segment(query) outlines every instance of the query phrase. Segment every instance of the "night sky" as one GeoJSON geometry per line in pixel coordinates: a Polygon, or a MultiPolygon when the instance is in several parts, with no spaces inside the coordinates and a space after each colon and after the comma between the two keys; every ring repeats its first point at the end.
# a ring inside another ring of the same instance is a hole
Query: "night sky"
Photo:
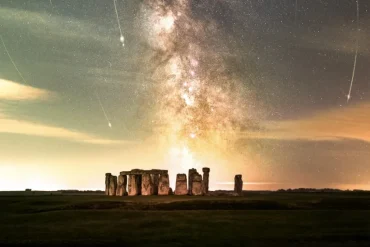
{"type": "MultiPolygon", "coordinates": [[[[170,181],[173,187],[176,172],[187,173],[187,168],[207,166],[211,168],[210,189],[231,189],[235,174],[242,174],[246,189],[257,190],[302,187],[353,189],[370,189],[370,69],[370,4],[364,0],[359,0],[359,23],[357,19],[356,0],[216,0],[192,1],[187,18],[198,27],[205,28],[197,34],[190,34],[202,51],[201,65],[219,81],[239,81],[238,94],[243,103],[237,104],[231,96],[224,103],[233,102],[243,120],[230,147],[221,154],[203,151],[200,165],[195,154],[186,165],[180,165],[178,154],[169,152],[168,145],[164,144],[155,119],[158,108],[154,107],[165,95],[158,90],[159,85],[165,85],[161,78],[153,77],[164,55],[151,44],[159,41],[148,40],[148,33],[153,32],[153,25],[143,13],[144,1],[134,0],[116,1],[124,42],[122,47],[113,1],[91,0],[1,0],[0,5],[0,32],[2,39],[0,43],[0,190],[22,190],[26,188],[50,190],[57,189],[104,189],[104,172],[116,174],[123,170],[161,168],[170,170],[170,181]],[[210,53],[217,55],[222,63],[223,75],[218,75],[210,53]],[[358,53],[351,98],[347,100],[354,64],[357,43],[358,53]]],[[[209,92],[220,85],[209,81],[207,87],[209,92]]],[[[179,20],[176,27],[184,28],[179,20]]],[[[181,44],[189,41],[184,38],[181,44]]]]}

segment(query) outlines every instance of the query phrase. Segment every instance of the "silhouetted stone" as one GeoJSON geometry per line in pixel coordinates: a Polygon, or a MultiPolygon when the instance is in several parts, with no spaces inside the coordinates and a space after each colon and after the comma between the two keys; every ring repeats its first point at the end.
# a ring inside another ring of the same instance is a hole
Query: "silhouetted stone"
{"type": "Polygon", "coordinates": [[[176,181],[175,195],[184,195],[188,194],[187,185],[187,179],[186,174],[177,174],[176,181]]]}
{"type": "Polygon", "coordinates": [[[110,178],[112,174],[110,173],[106,173],[105,176],[105,195],[109,195],[109,188],[110,178]]]}
{"type": "Polygon", "coordinates": [[[127,194],[127,188],[126,190],[127,182],[127,176],[125,175],[119,175],[118,178],[117,191],[116,195],[119,196],[123,196],[127,194]]]}
{"type": "Polygon", "coordinates": [[[159,176],[161,175],[158,174],[150,174],[153,185],[153,193],[154,195],[158,195],[159,180],[159,176]]]}
{"type": "Polygon", "coordinates": [[[192,189],[192,195],[197,196],[197,195],[201,195],[203,194],[202,187],[202,177],[201,175],[197,173],[198,174],[193,174],[192,189]]]}
{"type": "Polygon", "coordinates": [[[143,174],[142,176],[141,191],[141,195],[145,195],[143,196],[149,195],[153,195],[154,190],[152,181],[151,176],[150,174],[143,174]]]}
{"type": "Polygon", "coordinates": [[[169,193],[170,188],[169,187],[169,178],[168,174],[162,174],[159,176],[158,195],[168,195],[169,193]]]}
{"type": "Polygon", "coordinates": [[[167,194],[172,195],[173,195],[173,191],[171,187],[169,189],[169,193],[167,194]]]}
{"type": "Polygon", "coordinates": [[[117,176],[110,176],[109,187],[109,196],[114,196],[116,195],[117,185],[117,176]]]}
{"type": "Polygon", "coordinates": [[[202,191],[204,195],[208,194],[209,190],[209,178],[210,168],[205,167],[202,169],[203,173],[202,187],[202,191]]]}
{"type": "Polygon", "coordinates": [[[193,168],[191,169],[189,169],[188,174],[188,192],[190,196],[192,193],[192,185],[193,177],[196,173],[197,175],[197,170],[193,168]]]}
{"type": "Polygon", "coordinates": [[[129,175],[128,188],[128,194],[129,196],[133,196],[140,195],[141,189],[141,175],[129,175]]]}
{"type": "Polygon", "coordinates": [[[240,175],[235,175],[234,182],[234,192],[238,194],[240,197],[242,194],[243,186],[242,175],[238,174],[240,175]]]}

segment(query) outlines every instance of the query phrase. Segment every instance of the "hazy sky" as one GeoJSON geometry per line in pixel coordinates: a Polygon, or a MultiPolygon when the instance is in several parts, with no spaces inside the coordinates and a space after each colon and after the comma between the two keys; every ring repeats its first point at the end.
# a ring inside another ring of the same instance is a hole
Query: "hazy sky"
{"type": "MultiPolygon", "coordinates": [[[[145,39],[147,30],[152,23],[141,19],[142,0],[117,0],[117,8],[126,45],[122,47],[113,1],[103,0],[1,0],[0,5],[0,34],[15,67],[1,41],[0,46],[0,190],[32,189],[104,189],[104,172],[117,173],[135,168],[162,168],[170,170],[170,180],[173,185],[175,172],[186,172],[187,167],[180,167],[175,155],[159,144],[158,136],[153,134],[151,107],[155,83],[150,79],[148,58],[151,48],[145,39]]],[[[233,72],[252,96],[246,113],[256,124],[257,128],[247,128],[240,132],[233,152],[217,160],[217,154],[201,165],[211,167],[211,189],[230,188],[235,174],[242,174],[246,189],[273,189],[295,187],[332,187],[344,189],[370,189],[370,69],[370,15],[367,1],[359,0],[359,32],[356,27],[356,0],[275,0],[219,0],[197,1],[193,0],[191,18],[203,23],[213,22],[216,26],[212,39],[223,43],[213,51],[225,57],[225,68],[233,72]],[[347,104],[347,99],[353,68],[356,46],[358,37],[358,54],[351,98],[347,104]],[[228,52],[223,54],[225,46],[228,52]]]]}

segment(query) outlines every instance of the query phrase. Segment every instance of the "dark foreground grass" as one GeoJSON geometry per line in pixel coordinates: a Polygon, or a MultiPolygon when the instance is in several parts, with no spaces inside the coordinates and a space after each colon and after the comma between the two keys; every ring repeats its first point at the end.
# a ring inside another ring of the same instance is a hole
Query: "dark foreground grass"
{"type": "Polygon", "coordinates": [[[253,194],[242,198],[218,197],[157,197],[109,198],[102,196],[42,196],[26,197],[12,196],[0,197],[0,245],[10,244],[17,245],[99,245],[114,244],[118,246],[308,246],[370,246],[370,199],[369,195],[315,194],[274,194],[268,195],[253,194]]]}

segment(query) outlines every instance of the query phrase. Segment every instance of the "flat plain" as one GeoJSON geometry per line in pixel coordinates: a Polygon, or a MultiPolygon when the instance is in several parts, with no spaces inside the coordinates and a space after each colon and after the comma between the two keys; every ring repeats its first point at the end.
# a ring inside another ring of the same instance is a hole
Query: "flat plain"
{"type": "Polygon", "coordinates": [[[83,194],[66,194],[51,192],[17,192],[0,192],[0,245],[41,245],[45,246],[68,245],[92,246],[117,244],[119,246],[370,246],[370,193],[339,192],[335,193],[312,193],[246,192],[243,197],[213,196],[196,197],[192,196],[149,196],[127,197],[108,197],[103,195],[83,194]]]}

